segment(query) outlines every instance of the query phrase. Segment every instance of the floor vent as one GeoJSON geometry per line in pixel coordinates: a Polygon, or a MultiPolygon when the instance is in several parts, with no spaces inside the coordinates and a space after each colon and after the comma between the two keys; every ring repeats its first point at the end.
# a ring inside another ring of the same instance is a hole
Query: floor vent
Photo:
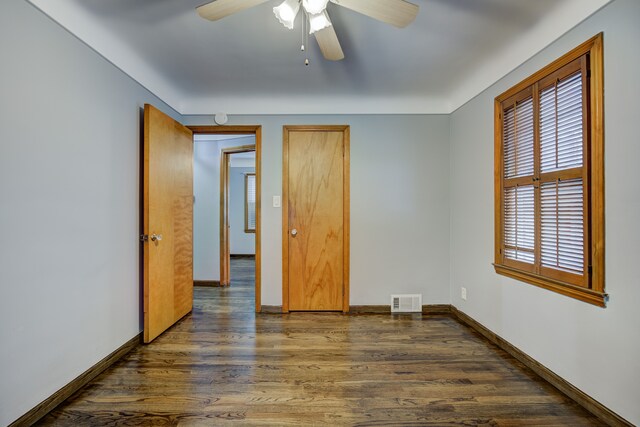
{"type": "Polygon", "coordinates": [[[422,312],[422,294],[405,294],[403,295],[391,295],[391,313],[410,312],[422,312]]]}

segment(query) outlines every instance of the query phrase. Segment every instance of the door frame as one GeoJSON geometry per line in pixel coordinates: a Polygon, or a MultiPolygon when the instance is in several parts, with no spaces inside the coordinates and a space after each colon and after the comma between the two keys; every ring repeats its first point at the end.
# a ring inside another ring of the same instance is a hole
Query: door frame
{"type": "Polygon", "coordinates": [[[282,172],[283,182],[282,205],[282,266],[283,270],[282,295],[282,313],[289,313],[289,211],[288,189],[289,175],[289,163],[288,152],[290,131],[336,131],[343,132],[344,143],[343,160],[343,296],[342,309],[343,313],[348,313],[350,309],[349,297],[350,289],[349,279],[350,275],[350,125],[283,125],[283,161],[282,172]]]}
{"type": "MultiPolygon", "coordinates": [[[[202,134],[217,135],[255,135],[255,151],[256,159],[255,163],[256,185],[256,221],[255,244],[255,311],[259,313],[261,310],[261,170],[262,136],[262,125],[225,125],[223,126],[186,126],[192,131],[194,135],[202,134]]],[[[221,237],[221,248],[222,246],[222,234],[221,237]]]]}
{"type": "MultiPolygon", "coordinates": [[[[220,175],[220,224],[219,228],[220,242],[220,286],[230,286],[230,244],[229,231],[230,225],[229,216],[230,166],[231,155],[239,153],[252,152],[256,152],[256,146],[254,144],[225,148],[221,150],[220,175]]],[[[256,210],[256,216],[258,211],[256,210]]]]}

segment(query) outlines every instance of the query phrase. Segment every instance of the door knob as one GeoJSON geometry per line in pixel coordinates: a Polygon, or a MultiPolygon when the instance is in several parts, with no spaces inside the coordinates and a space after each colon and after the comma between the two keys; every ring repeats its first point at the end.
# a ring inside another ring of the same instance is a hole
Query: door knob
{"type": "Polygon", "coordinates": [[[152,234],[151,236],[151,240],[155,242],[157,241],[161,241],[162,239],[162,235],[160,234],[152,234]]]}
{"type": "Polygon", "coordinates": [[[295,237],[296,236],[298,232],[297,233],[297,229],[292,229],[291,231],[291,235],[295,237]]]}

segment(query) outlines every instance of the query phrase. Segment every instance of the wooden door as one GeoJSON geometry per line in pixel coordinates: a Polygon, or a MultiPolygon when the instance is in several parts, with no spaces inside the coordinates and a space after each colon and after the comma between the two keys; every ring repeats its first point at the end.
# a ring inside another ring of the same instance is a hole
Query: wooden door
{"type": "Polygon", "coordinates": [[[283,311],[349,311],[349,126],[284,126],[283,163],[283,311]]]}
{"type": "Polygon", "coordinates": [[[192,247],[193,219],[193,138],[190,130],[150,105],[145,105],[144,116],[143,229],[144,249],[143,253],[144,261],[143,281],[144,285],[144,343],[150,342],[192,310],[193,296],[193,251],[192,247]]]}

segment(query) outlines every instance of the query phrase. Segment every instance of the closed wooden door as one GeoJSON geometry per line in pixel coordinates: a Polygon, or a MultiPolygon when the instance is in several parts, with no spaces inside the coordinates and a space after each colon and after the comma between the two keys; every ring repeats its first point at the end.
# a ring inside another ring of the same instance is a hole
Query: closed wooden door
{"type": "Polygon", "coordinates": [[[283,311],[349,311],[349,126],[285,126],[283,150],[283,234],[283,311]]]}
{"type": "Polygon", "coordinates": [[[143,280],[144,284],[144,343],[150,342],[192,310],[193,296],[193,254],[192,243],[193,221],[193,138],[190,130],[150,105],[145,105],[144,116],[143,228],[144,262],[143,280]]]}

